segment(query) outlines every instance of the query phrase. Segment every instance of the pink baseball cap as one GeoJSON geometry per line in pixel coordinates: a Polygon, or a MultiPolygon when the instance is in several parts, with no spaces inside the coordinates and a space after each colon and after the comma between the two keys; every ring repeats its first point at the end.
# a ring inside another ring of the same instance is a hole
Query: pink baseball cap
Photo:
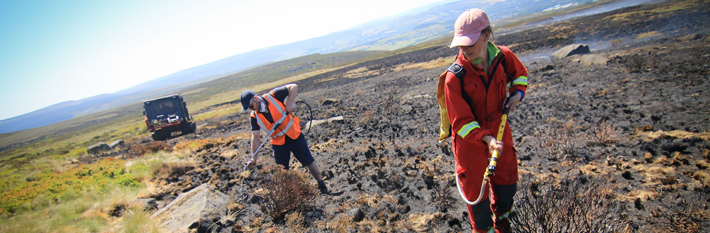
{"type": "Polygon", "coordinates": [[[455,30],[455,34],[450,47],[466,46],[470,46],[474,44],[478,39],[480,35],[483,30],[490,26],[489,19],[487,15],[483,10],[479,9],[469,9],[460,15],[457,19],[454,26],[455,30]]]}

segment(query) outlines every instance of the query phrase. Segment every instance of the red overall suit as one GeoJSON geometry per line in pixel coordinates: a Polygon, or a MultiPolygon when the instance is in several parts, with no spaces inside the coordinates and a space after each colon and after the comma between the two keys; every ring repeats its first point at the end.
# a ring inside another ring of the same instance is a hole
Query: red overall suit
{"type": "MultiPolygon", "coordinates": [[[[460,80],[451,72],[447,72],[445,87],[446,106],[451,126],[453,151],[456,159],[456,172],[459,177],[462,189],[467,199],[474,200],[479,196],[483,175],[488,164],[488,160],[491,156],[488,150],[488,145],[481,139],[487,135],[495,136],[500,125],[504,102],[508,93],[511,97],[519,90],[524,96],[527,85],[527,70],[510,49],[502,46],[498,47],[489,41],[488,47],[489,57],[489,64],[478,64],[482,65],[490,65],[489,72],[496,70],[491,78],[480,65],[472,65],[460,51],[456,62],[464,68],[466,75],[463,79],[464,85],[463,89],[473,102],[471,108],[462,96],[460,80]],[[507,70],[498,61],[503,52],[507,70]],[[511,76],[506,78],[506,73],[511,76]],[[495,68],[495,64],[499,65],[495,68]]],[[[503,185],[511,185],[516,183],[518,179],[517,157],[513,147],[513,142],[510,126],[506,124],[502,140],[504,145],[503,153],[499,157],[495,173],[490,179],[490,184],[503,185]]],[[[473,210],[468,205],[472,226],[474,222],[473,210]]],[[[491,203],[491,209],[495,204],[496,194],[494,191],[491,203]]],[[[490,188],[485,192],[482,200],[486,200],[489,196],[490,188]]],[[[507,216],[509,209],[501,213],[494,213],[498,216],[507,216]]],[[[480,231],[485,229],[476,229],[480,231]]]]}

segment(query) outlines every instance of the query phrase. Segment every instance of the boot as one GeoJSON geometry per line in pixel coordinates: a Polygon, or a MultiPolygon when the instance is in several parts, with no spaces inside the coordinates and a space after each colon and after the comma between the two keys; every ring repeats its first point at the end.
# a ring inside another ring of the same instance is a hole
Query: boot
{"type": "Polygon", "coordinates": [[[495,226],[495,232],[498,233],[509,233],[513,232],[511,230],[510,223],[507,217],[503,219],[495,221],[494,228],[495,226]]]}
{"type": "Polygon", "coordinates": [[[327,187],[324,181],[318,181],[318,187],[320,191],[321,194],[328,194],[329,192],[327,187]]]}
{"type": "Polygon", "coordinates": [[[506,212],[508,213],[501,215],[496,214],[495,217],[494,225],[495,231],[497,233],[510,233],[512,232],[508,216],[510,212],[506,212]]]}

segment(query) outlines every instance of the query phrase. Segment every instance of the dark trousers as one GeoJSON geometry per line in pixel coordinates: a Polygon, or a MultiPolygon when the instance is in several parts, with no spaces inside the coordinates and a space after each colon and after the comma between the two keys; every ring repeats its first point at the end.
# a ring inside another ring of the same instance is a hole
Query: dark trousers
{"type": "Polygon", "coordinates": [[[279,146],[275,145],[272,146],[274,158],[276,163],[283,166],[287,170],[289,169],[290,157],[292,152],[294,156],[304,167],[309,165],[315,161],[311,153],[307,143],[302,133],[298,138],[292,141],[288,142],[283,145],[279,146]]]}
{"type": "Polygon", "coordinates": [[[500,216],[507,215],[512,208],[513,202],[513,198],[517,190],[516,184],[508,185],[500,185],[492,184],[491,197],[478,203],[477,205],[467,205],[469,213],[469,217],[475,232],[485,232],[493,226],[493,220],[492,216],[494,213],[496,218],[500,216]]]}

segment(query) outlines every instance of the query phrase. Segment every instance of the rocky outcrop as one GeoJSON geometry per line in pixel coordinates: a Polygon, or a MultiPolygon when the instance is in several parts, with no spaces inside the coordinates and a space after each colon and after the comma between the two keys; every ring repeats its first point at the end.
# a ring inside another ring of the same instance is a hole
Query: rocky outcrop
{"type": "Polygon", "coordinates": [[[99,143],[94,144],[87,147],[87,153],[93,155],[97,155],[101,153],[102,152],[110,150],[110,146],[103,142],[99,142],[99,143]]]}
{"type": "Polygon", "coordinates": [[[551,55],[552,58],[557,59],[563,59],[563,58],[578,54],[586,54],[590,53],[590,49],[588,45],[584,44],[573,44],[564,47],[555,52],[551,55]]]}
{"type": "Polygon", "coordinates": [[[166,232],[189,232],[189,227],[202,218],[213,213],[223,212],[227,207],[229,200],[229,196],[217,190],[212,186],[208,184],[203,184],[186,193],[179,194],[178,197],[166,206],[155,213],[152,216],[166,232]]]}
{"type": "Polygon", "coordinates": [[[125,142],[121,139],[117,140],[116,140],[110,143],[109,146],[112,149],[119,147],[123,147],[125,146],[125,142]]]}

